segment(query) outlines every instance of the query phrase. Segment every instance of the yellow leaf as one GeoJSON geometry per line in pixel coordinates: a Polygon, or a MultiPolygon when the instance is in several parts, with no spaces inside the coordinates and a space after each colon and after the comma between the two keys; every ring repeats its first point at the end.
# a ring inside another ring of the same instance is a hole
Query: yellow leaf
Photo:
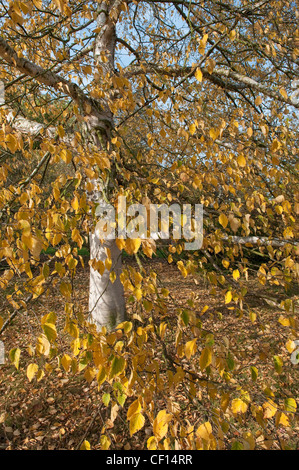
{"type": "Polygon", "coordinates": [[[228,224],[228,219],[224,213],[220,214],[219,219],[219,223],[224,227],[222,228],[226,228],[228,224]]]}
{"type": "Polygon", "coordinates": [[[252,323],[254,323],[256,320],[257,316],[255,312],[250,311],[249,316],[252,323]]]}
{"type": "Polygon", "coordinates": [[[194,135],[196,131],[196,127],[194,123],[190,125],[189,129],[189,133],[192,135],[194,135]]]}
{"type": "Polygon", "coordinates": [[[79,201],[77,196],[75,196],[71,203],[72,206],[75,211],[77,212],[80,206],[79,205],[79,201]]]}
{"type": "Polygon", "coordinates": [[[91,367],[87,367],[84,373],[84,377],[88,383],[91,383],[93,380],[96,374],[96,373],[95,369],[91,367]]]}
{"type": "Polygon", "coordinates": [[[65,131],[62,125],[59,125],[57,129],[59,137],[62,138],[65,136],[65,131]]]}
{"type": "Polygon", "coordinates": [[[91,448],[90,443],[86,440],[84,440],[80,448],[80,450],[90,450],[91,448]]]}
{"type": "Polygon", "coordinates": [[[238,269],[237,269],[233,271],[233,279],[238,280],[240,277],[240,273],[238,269]]]}
{"type": "Polygon", "coordinates": [[[64,354],[61,359],[61,361],[60,361],[62,366],[67,373],[71,365],[72,360],[70,356],[66,354],[64,354]]]}
{"type": "Polygon", "coordinates": [[[158,414],[154,421],[153,425],[153,429],[155,436],[158,440],[160,440],[167,434],[168,430],[168,424],[171,420],[172,419],[172,415],[171,414],[167,414],[166,410],[161,410],[158,414]]]}
{"type": "Polygon", "coordinates": [[[37,339],[36,352],[41,355],[48,356],[50,351],[50,343],[45,335],[43,334],[37,339]]]}
{"type": "Polygon", "coordinates": [[[210,423],[208,422],[203,423],[205,424],[200,425],[196,431],[196,435],[201,438],[207,441],[209,441],[212,433],[212,427],[210,423]]]}
{"type": "Polygon", "coordinates": [[[126,241],[126,250],[128,253],[129,254],[133,254],[137,253],[141,244],[141,240],[139,239],[132,239],[128,238],[126,241]]]}
{"type": "Polygon", "coordinates": [[[211,128],[209,132],[210,136],[213,140],[216,140],[219,135],[219,130],[212,128],[211,128]]]}
{"type": "Polygon", "coordinates": [[[20,220],[19,219],[18,226],[22,231],[23,235],[27,236],[26,237],[30,235],[31,231],[31,227],[30,223],[26,220],[20,220]]]}
{"type": "Polygon", "coordinates": [[[233,413],[235,414],[240,413],[244,413],[247,411],[248,405],[243,400],[239,399],[235,399],[232,401],[231,408],[233,413]]]}
{"type": "Polygon", "coordinates": [[[178,261],[177,264],[178,267],[182,274],[184,278],[187,277],[188,273],[188,272],[185,267],[182,261],[178,261]]]}
{"type": "Polygon", "coordinates": [[[111,441],[110,440],[106,435],[102,435],[100,439],[101,447],[102,450],[108,450],[111,445],[111,441]]]}
{"type": "Polygon", "coordinates": [[[110,258],[106,258],[105,263],[105,268],[108,270],[106,271],[110,271],[112,267],[112,260],[110,258]]]}
{"type": "Polygon", "coordinates": [[[117,238],[116,240],[116,244],[120,250],[125,249],[126,245],[126,240],[121,238],[117,238]]]}
{"type": "Polygon", "coordinates": [[[276,416],[275,423],[276,427],[277,427],[281,425],[285,427],[289,427],[290,425],[290,423],[288,417],[285,413],[281,412],[278,412],[276,416]]]}
{"type": "Polygon", "coordinates": [[[232,298],[232,293],[231,291],[227,291],[226,295],[225,296],[225,304],[229,304],[231,302],[232,298]]]}
{"type": "Polygon", "coordinates": [[[239,154],[241,155],[238,155],[237,162],[240,167],[245,167],[246,165],[246,160],[243,154],[239,154]]]}
{"type": "Polygon", "coordinates": [[[39,370],[37,374],[37,382],[40,382],[45,375],[44,371],[43,370],[39,370]]]}
{"type": "Polygon", "coordinates": [[[72,291],[71,284],[63,281],[60,286],[60,291],[62,295],[68,299],[71,299],[71,295],[72,291]]]}
{"type": "Polygon", "coordinates": [[[15,153],[18,147],[18,142],[14,135],[11,134],[7,136],[6,139],[7,146],[12,153],[15,153]]]}
{"type": "Polygon", "coordinates": [[[54,324],[52,323],[44,323],[42,326],[42,327],[47,338],[50,342],[55,341],[55,340],[57,336],[56,328],[54,324]]]}
{"type": "Polygon", "coordinates": [[[153,436],[151,436],[147,441],[147,446],[148,450],[156,450],[157,448],[157,442],[155,437],[153,436]]]}
{"type": "Polygon", "coordinates": [[[123,371],[126,365],[126,361],[123,357],[119,357],[115,356],[112,361],[111,365],[110,378],[112,378],[121,374],[123,371]]]}
{"type": "Polygon", "coordinates": [[[143,294],[142,293],[142,289],[138,288],[135,288],[134,290],[134,294],[136,298],[138,301],[141,300],[143,294]]]}
{"type": "Polygon", "coordinates": [[[271,151],[274,152],[275,152],[280,149],[281,145],[281,143],[276,139],[275,138],[271,146],[271,151]]]}
{"type": "Polygon", "coordinates": [[[208,59],[206,63],[207,69],[210,75],[211,74],[212,74],[214,70],[216,65],[216,61],[214,59],[210,58],[211,59],[208,59]]]}
{"type": "Polygon", "coordinates": [[[202,82],[203,76],[202,72],[201,72],[200,68],[197,68],[194,75],[196,76],[194,77],[198,80],[196,81],[202,82]]]}
{"type": "Polygon", "coordinates": [[[246,450],[254,450],[255,448],[255,440],[253,436],[250,432],[244,432],[242,436],[245,442],[245,446],[244,446],[246,450]]]}
{"type": "Polygon", "coordinates": [[[294,413],[296,412],[297,406],[295,399],[291,398],[287,398],[286,400],[285,398],[285,409],[287,412],[294,413]]]}
{"type": "Polygon", "coordinates": [[[274,362],[274,366],[277,373],[280,374],[282,371],[283,366],[283,362],[282,358],[276,355],[274,357],[273,355],[274,362]]]}
{"type": "Polygon", "coordinates": [[[286,347],[288,351],[290,354],[295,350],[296,346],[295,342],[291,340],[288,340],[286,343],[286,347]]]}
{"type": "Polygon", "coordinates": [[[12,363],[16,368],[17,370],[19,367],[19,363],[21,351],[19,348],[12,348],[14,349],[10,350],[9,357],[12,363]]]}
{"type": "Polygon", "coordinates": [[[189,359],[196,353],[196,344],[197,338],[194,339],[190,341],[185,344],[185,354],[188,360],[189,359]]]}
{"type": "Polygon", "coordinates": [[[63,149],[60,154],[61,159],[67,164],[71,162],[72,160],[72,155],[70,151],[65,149],[63,149]]]}
{"type": "Polygon", "coordinates": [[[38,365],[33,363],[31,364],[29,364],[27,368],[27,372],[26,373],[30,383],[38,372],[38,365]]]}
{"type": "Polygon", "coordinates": [[[145,420],[144,416],[140,413],[137,413],[132,416],[131,415],[130,424],[130,434],[131,436],[137,432],[144,426],[145,420]]]}
{"type": "Polygon", "coordinates": [[[236,37],[236,32],[237,31],[233,30],[229,33],[229,39],[230,37],[231,41],[234,41],[236,37]]]}
{"type": "Polygon", "coordinates": [[[269,419],[273,417],[276,414],[277,410],[278,409],[276,404],[270,399],[267,402],[262,405],[264,410],[264,415],[263,415],[265,419],[269,419]]]}
{"type": "Polygon", "coordinates": [[[97,381],[99,386],[105,381],[107,376],[105,368],[102,366],[100,366],[99,369],[99,371],[97,375],[97,381]]]}
{"type": "Polygon", "coordinates": [[[208,34],[205,34],[199,42],[199,46],[198,51],[202,56],[205,52],[205,49],[208,38],[208,34]]]}
{"type": "Polygon", "coordinates": [[[26,236],[23,232],[22,239],[22,240],[25,244],[30,250],[35,258],[38,258],[43,247],[43,241],[34,236],[26,236]]]}
{"type": "Polygon", "coordinates": [[[141,411],[141,405],[139,400],[137,399],[129,406],[127,414],[127,420],[130,420],[134,414],[139,414],[141,411]]]}
{"type": "Polygon", "coordinates": [[[286,99],[288,99],[288,95],[285,89],[286,88],[281,88],[279,91],[282,96],[286,99]]]}
{"type": "Polygon", "coordinates": [[[199,360],[199,364],[202,371],[204,370],[211,364],[212,360],[212,351],[210,347],[206,347],[202,350],[201,355],[199,360]]]}

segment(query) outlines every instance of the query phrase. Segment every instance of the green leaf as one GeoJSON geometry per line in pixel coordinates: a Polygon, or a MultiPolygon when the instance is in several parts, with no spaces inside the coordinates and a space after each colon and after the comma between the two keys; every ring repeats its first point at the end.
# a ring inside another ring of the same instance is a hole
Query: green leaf
{"type": "Polygon", "coordinates": [[[296,412],[297,406],[296,402],[294,398],[288,398],[286,399],[285,400],[285,409],[287,412],[294,413],[296,412]]]}
{"type": "Polygon", "coordinates": [[[102,400],[105,406],[108,406],[111,398],[110,393],[104,393],[102,397],[102,400]]]}
{"type": "Polygon", "coordinates": [[[188,327],[189,321],[189,315],[187,311],[185,310],[184,309],[181,315],[181,317],[186,327],[187,325],[188,327]]]}
{"type": "Polygon", "coordinates": [[[228,356],[226,360],[228,367],[228,368],[230,371],[234,370],[235,366],[234,358],[233,357],[231,353],[229,352],[228,351],[228,356]]]}
{"type": "Polygon", "coordinates": [[[120,357],[121,358],[115,357],[114,357],[112,361],[111,367],[110,378],[112,378],[120,374],[124,370],[126,362],[124,358],[120,357]]]}
{"type": "Polygon", "coordinates": [[[244,448],[243,444],[238,441],[234,441],[232,445],[231,451],[232,450],[244,450],[244,448]]]}
{"type": "Polygon", "coordinates": [[[122,408],[125,402],[127,397],[126,396],[124,393],[120,393],[120,391],[117,396],[117,400],[121,407],[122,405],[122,408]]]}
{"type": "Polygon", "coordinates": [[[47,338],[50,342],[56,341],[55,340],[57,336],[57,333],[55,325],[52,323],[44,323],[42,326],[42,327],[47,338]]]}
{"type": "Polygon", "coordinates": [[[20,368],[19,367],[19,363],[20,357],[21,352],[19,348],[13,348],[9,353],[9,357],[13,365],[15,365],[16,369],[20,368]]]}
{"type": "Polygon", "coordinates": [[[255,367],[253,366],[250,368],[251,372],[251,377],[253,381],[256,381],[258,377],[258,369],[255,367]]]}
{"type": "Polygon", "coordinates": [[[282,359],[278,356],[275,356],[273,357],[274,361],[274,366],[277,373],[280,374],[282,370],[283,364],[283,363],[282,359]]]}

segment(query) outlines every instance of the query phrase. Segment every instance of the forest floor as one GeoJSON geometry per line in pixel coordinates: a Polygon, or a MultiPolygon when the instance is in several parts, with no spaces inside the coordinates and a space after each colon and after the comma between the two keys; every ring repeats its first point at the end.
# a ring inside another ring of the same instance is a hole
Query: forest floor
{"type": "MultiPolygon", "coordinates": [[[[5,365],[0,366],[0,449],[78,449],[85,438],[91,443],[93,449],[100,448],[99,439],[104,418],[97,413],[102,399],[96,380],[88,384],[82,376],[64,372],[59,367],[51,374],[46,374],[40,382],[34,380],[30,384],[26,376],[26,368],[32,358],[25,352],[30,345],[35,345],[35,337],[41,332],[40,317],[53,310],[63,318],[65,300],[61,294],[56,292],[51,295],[42,297],[26,315],[22,314],[17,316],[1,337],[7,353],[13,348],[18,347],[22,350],[19,371],[7,360],[5,365]]],[[[279,383],[281,397],[298,397],[298,366],[291,365],[290,354],[285,345],[288,338],[287,330],[278,321],[279,316],[283,313],[277,304],[272,302],[273,292],[252,281],[250,302],[252,310],[257,313],[258,321],[253,321],[247,315],[240,319],[225,306],[222,292],[208,285],[200,275],[183,278],[175,265],[169,265],[166,260],[158,259],[147,262],[146,269],[154,269],[164,288],[168,289],[176,305],[169,304],[168,313],[168,321],[175,321],[178,306],[184,306],[191,297],[195,298],[199,309],[209,305],[210,309],[204,316],[204,326],[225,337],[233,349],[240,364],[244,365],[244,386],[263,388],[272,386],[276,374],[273,364],[273,354],[278,354],[284,361],[284,370],[276,384],[279,383]],[[253,385],[247,372],[252,364],[260,370],[257,382],[253,385]],[[268,303],[258,298],[261,292],[271,299],[268,303]]],[[[145,449],[150,430],[146,428],[131,437],[128,431],[128,424],[124,416],[124,420],[116,420],[111,429],[112,442],[111,449],[145,449]]],[[[299,423],[295,426],[267,430],[268,437],[262,436],[259,444],[259,435],[255,436],[258,447],[262,449],[281,449],[281,442],[288,442],[291,448],[296,449],[299,445],[299,423]]],[[[87,266],[78,270],[74,280],[74,291],[76,295],[76,301],[87,307],[88,299],[89,271],[87,266]]],[[[242,420],[236,434],[249,430],[253,425],[242,420]]],[[[132,304],[128,303],[128,318],[132,315],[132,304]]],[[[134,264],[133,260],[125,260],[125,263],[134,264]]],[[[275,294],[278,299],[281,293],[278,290],[275,294]]],[[[298,293],[293,296],[298,299],[298,293]]]]}

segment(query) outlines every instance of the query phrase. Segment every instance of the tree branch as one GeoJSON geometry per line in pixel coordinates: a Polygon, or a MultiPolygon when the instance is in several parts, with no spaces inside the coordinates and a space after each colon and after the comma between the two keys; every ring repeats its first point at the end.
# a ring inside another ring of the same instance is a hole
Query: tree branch
{"type": "MultiPolygon", "coordinates": [[[[255,80],[240,73],[235,72],[230,69],[224,68],[215,68],[211,74],[206,67],[202,67],[201,70],[204,78],[225,89],[239,93],[245,89],[253,89],[271,98],[295,107],[299,109],[299,103],[283,96],[278,92],[271,90],[268,85],[261,84],[255,80]],[[227,81],[228,78],[238,83],[234,83],[231,81],[227,81]]],[[[130,77],[136,75],[155,73],[171,77],[180,77],[188,74],[191,78],[195,73],[197,67],[183,66],[177,66],[164,68],[154,64],[145,64],[143,65],[138,65],[128,66],[124,71],[125,77],[130,77]]]]}
{"type": "Polygon", "coordinates": [[[73,83],[53,72],[44,69],[38,65],[31,62],[23,57],[19,57],[15,50],[0,36],[0,55],[7,63],[20,71],[20,72],[32,77],[42,84],[64,93],[70,97],[80,105],[88,116],[90,115],[97,119],[96,127],[102,127],[106,116],[100,105],[100,103],[84,94],[84,93],[77,84],[73,83]]]}

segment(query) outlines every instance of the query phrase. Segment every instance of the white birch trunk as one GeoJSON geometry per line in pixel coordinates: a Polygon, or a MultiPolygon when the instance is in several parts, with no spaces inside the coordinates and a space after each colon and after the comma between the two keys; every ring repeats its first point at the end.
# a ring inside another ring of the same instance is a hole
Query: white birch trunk
{"type": "MultiPolygon", "coordinates": [[[[99,331],[104,325],[109,331],[125,320],[125,302],[123,285],[120,280],[120,275],[122,271],[122,264],[121,253],[116,244],[115,239],[106,240],[103,244],[95,232],[90,234],[90,259],[101,260],[104,264],[107,256],[106,247],[110,250],[112,265],[110,271],[106,270],[102,275],[97,271],[90,267],[89,310],[89,320],[96,325],[99,331]],[[109,276],[112,270],[116,275],[116,280],[112,283],[109,276]]],[[[115,24],[109,16],[109,12],[113,2],[102,2],[99,6],[99,13],[97,24],[99,31],[95,44],[94,55],[96,63],[102,68],[104,75],[110,74],[111,77],[114,73],[114,56],[116,40],[115,24]],[[106,56],[107,62],[101,60],[104,52],[106,56]]],[[[97,117],[93,120],[90,120],[90,131],[95,134],[100,133],[100,138],[96,144],[100,146],[107,145],[110,140],[110,132],[113,126],[113,116],[107,104],[103,101],[103,105],[105,117],[102,122],[97,117]]],[[[101,203],[101,198],[100,193],[95,188],[94,200],[98,197],[97,203],[101,203]]]]}
{"type": "Polygon", "coordinates": [[[112,264],[111,271],[106,270],[102,275],[97,271],[90,267],[90,280],[89,305],[90,321],[96,325],[99,331],[104,325],[109,331],[125,320],[125,301],[123,287],[119,277],[122,271],[122,264],[121,253],[116,244],[115,240],[107,240],[104,245],[100,241],[95,232],[90,235],[90,255],[91,259],[100,260],[105,263],[106,257],[106,248],[110,249],[112,264]],[[112,283],[109,277],[112,270],[116,275],[116,280],[112,283]]]}

